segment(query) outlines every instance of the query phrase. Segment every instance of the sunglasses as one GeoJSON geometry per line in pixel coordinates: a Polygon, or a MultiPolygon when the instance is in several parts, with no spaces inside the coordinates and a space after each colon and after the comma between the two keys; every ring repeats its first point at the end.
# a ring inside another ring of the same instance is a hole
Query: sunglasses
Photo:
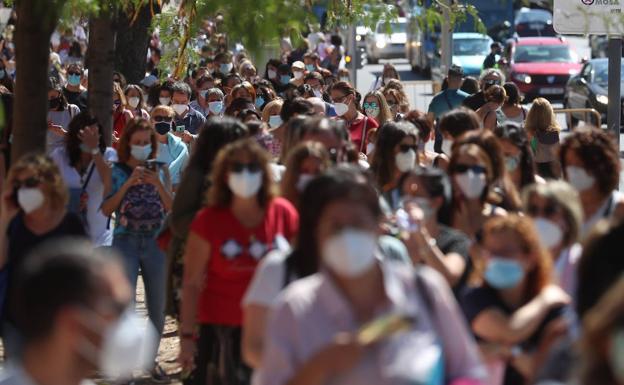
{"type": "Polygon", "coordinates": [[[78,72],[68,72],[68,75],[75,75],[79,76],[82,75],[78,72]]]}
{"type": "Polygon", "coordinates": [[[242,172],[246,169],[250,172],[256,172],[261,170],[261,165],[257,162],[244,163],[240,162],[236,162],[231,165],[231,170],[236,173],[242,172]]]}
{"type": "Polygon", "coordinates": [[[159,123],[160,122],[171,122],[172,120],[172,118],[167,116],[157,116],[153,117],[153,119],[154,121],[159,123]]]}
{"type": "Polygon", "coordinates": [[[470,170],[477,174],[485,174],[486,172],[486,168],[482,166],[476,165],[456,164],[453,168],[453,172],[456,173],[464,173],[470,170]]]}
{"type": "Polygon", "coordinates": [[[558,207],[554,204],[550,203],[542,206],[532,204],[527,207],[527,215],[534,217],[542,216],[547,217],[551,217],[558,212],[558,207]]]}
{"type": "Polygon", "coordinates": [[[20,187],[32,188],[36,187],[40,185],[41,181],[39,178],[35,177],[31,177],[24,180],[16,180],[13,182],[13,186],[16,190],[22,188],[20,187]]]}
{"type": "Polygon", "coordinates": [[[377,103],[373,102],[371,103],[364,103],[363,106],[364,109],[372,108],[376,108],[378,107],[377,103]]]}
{"type": "Polygon", "coordinates": [[[484,84],[488,86],[496,85],[500,85],[501,83],[501,81],[499,80],[486,80],[485,79],[484,84]]]}
{"type": "Polygon", "coordinates": [[[399,146],[400,152],[405,153],[406,153],[410,150],[412,150],[415,152],[417,151],[417,147],[416,145],[412,145],[402,144],[399,146]]]}

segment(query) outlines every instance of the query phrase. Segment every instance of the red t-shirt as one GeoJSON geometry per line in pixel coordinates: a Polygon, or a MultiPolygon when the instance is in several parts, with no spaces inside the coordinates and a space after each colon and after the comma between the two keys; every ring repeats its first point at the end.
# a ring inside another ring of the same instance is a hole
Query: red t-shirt
{"type": "Polygon", "coordinates": [[[263,222],[254,229],[246,228],[238,221],[229,208],[208,207],[199,211],[191,225],[191,231],[210,243],[211,253],[206,273],[205,285],[199,297],[197,318],[199,323],[238,326],[242,325],[242,313],[241,302],[260,259],[269,251],[276,248],[276,242],[293,239],[298,229],[298,214],[295,208],[284,198],[275,198],[268,205],[263,222]]]}
{"type": "Polygon", "coordinates": [[[366,153],[366,148],[369,142],[369,135],[370,131],[375,130],[379,126],[376,120],[368,117],[365,117],[354,121],[349,128],[350,137],[351,141],[356,147],[359,152],[366,153]],[[366,131],[364,144],[362,144],[363,137],[364,131],[364,127],[366,127],[366,131]]]}

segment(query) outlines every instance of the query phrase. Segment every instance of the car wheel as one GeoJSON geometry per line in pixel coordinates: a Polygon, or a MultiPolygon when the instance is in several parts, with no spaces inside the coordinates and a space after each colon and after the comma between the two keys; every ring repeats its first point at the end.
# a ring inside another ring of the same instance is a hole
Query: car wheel
{"type": "MultiPolygon", "coordinates": [[[[573,114],[566,114],[566,123],[567,127],[570,131],[574,130],[575,127],[578,126],[579,119],[574,117],[573,114]]],[[[564,102],[564,109],[566,109],[570,108],[566,99],[564,102]]]]}

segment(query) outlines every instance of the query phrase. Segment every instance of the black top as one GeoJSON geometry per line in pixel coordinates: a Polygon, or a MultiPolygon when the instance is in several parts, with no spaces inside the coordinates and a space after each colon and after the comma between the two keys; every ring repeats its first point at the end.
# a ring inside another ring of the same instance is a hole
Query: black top
{"type": "Polygon", "coordinates": [[[466,283],[469,275],[472,270],[472,264],[469,256],[470,240],[464,233],[450,227],[443,225],[439,225],[439,233],[436,239],[437,247],[445,254],[456,253],[464,258],[465,264],[465,270],[457,284],[452,288],[455,295],[458,299],[460,293],[465,289],[466,283]]]}
{"type": "Polygon", "coordinates": [[[487,55],[483,63],[483,69],[487,69],[492,68],[496,65],[496,58],[497,54],[495,53],[491,53],[487,55]]]}
{"type": "Polygon", "coordinates": [[[24,213],[20,212],[10,223],[7,232],[9,241],[6,267],[1,270],[0,289],[0,297],[3,291],[2,287],[4,283],[4,289],[8,288],[6,299],[10,299],[10,288],[12,279],[23,264],[26,258],[31,251],[44,242],[54,238],[73,237],[88,238],[80,217],[73,213],[68,212],[58,226],[47,233],[39,235],[34,234],[26,226],[24,222],[24,213]]]}
{"type": "MultiPolygon", "coordinates": [[[[463,294],[460,303],[467,320],[470,325],[478,315],[487,309],[497,309],[510,316],[515,310],[508,307],[502,300],[496,290],[488,286],[467,289],[463,294]]],[[[550,322],[562,316],[566,307],[562,307],[551,309],[543,321],[533,334],[527,339],[517,344],[524,352],[531,352],[537,348],[541,340],[543,333],[550,322]]],[[[505,374],[503,385],[522,385],[526,381],[516,369],[508,364],[505,374]]],[[[475,335],[479,342],[484,340],[477,335],[475,335]]]]}
{"type": "Polygon", "coordinates": [[[463,102],[463,106],[464,106],[471,109],[475,111],[481,107],[486,103],[483,91],[480,91],[476,93],[467,97],[463,102]]]}
{"type": "Polygon", "coordinates": [[[73,104],[79,107],[80,111],[84,112],[88,111],[88,96],[87,91],[78,92],[74,92],[67,89],[68,88],[63,88],[63,93],[67,100],[69,104],[73,104]]]}

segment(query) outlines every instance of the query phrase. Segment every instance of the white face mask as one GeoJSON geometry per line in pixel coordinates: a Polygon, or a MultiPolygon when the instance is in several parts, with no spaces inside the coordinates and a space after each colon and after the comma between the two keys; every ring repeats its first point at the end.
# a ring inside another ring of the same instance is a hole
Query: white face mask
{"type": "Polygon", "coordinates": [[[300,71],[297,71],[293,72],[293,74],[294,78],[298,80],[303,78],[304,74],[304,73],[300,71]]]}
{"type": "Polygon", "coordinates": [[[469,199],[476,199],[481,197],[486,186],[486,177],[484,173],[476,173],[471,170],[466,171],[466,172],[455,175],[455,180],[464,196],[469,199]]]}
{"type": "Polygon", "coordinates": [[[32,188],[22,187],[17,192],[17,196],[18,204],[26,214],[28,214],[36,210],[42,206],[45,200],[45,198],[41,190],[36,187],[32,188]]]}
{"type": "Polygon", "coordinates": [[[272,128],[276,128],[282,125],[283,122],[280,116],[281,115],[270,115],[269,120],[269,126],[272,128]]]}
{"type": "Polygon", "coordinates": [[[159,97],[159,102],[161,105],[168,106],[170,104],[171,100],[171,98],[169,97],[159,97]]]}
{"type": "Polygon", "coordinates": [[[348,77],[340,77],[340,81],[349,83],[350,82],[350,78],[348,77]]]}
{"type": "Polygon", "coordinates": [[[296,186],[297,191],[301,193],[307,186],[316,176],[317,175],[311,174],[303,173],[299,175],[299,177],[296,186]]]}
{"type": "Polygon", "coordinates": [[[416,154],[415,150],[410,149],[406,152],[398,152],[395,156],[395,164],[398,170],[402,173],[412,170],[415,166],[416,158],[416,154]]]}
{"type": "Polygon", "coordinates": [[[250,172],[245,168],[242,172],[230,172],[228,179],[228,186],[236,196],[243,198],[249,198],[257,194],[262,186],[263,179],[263,175],[261,171],[250,172]]]}
{"type": "Polygon", "coordinates": [[[568,181],[577,191],[581,192],[592,188],[595,183],[595,178],[591,175],[584,169],[580,167],[572,166],[566,167],[566,172],[568,181]]]}
{"type": "Polygon", "coordinates": [[[277,75],[277,72],[273,70],[268,70],[268,78],[271,79],[275,79],[277,75]]]}
{"type": "MultiPolygon", "coordinates": [[[[148,321],[146,327],[142,328],[141,321],[132,309],[128,309],[121,315],[119,319],[107,327],[104,331],[93,330],[102,334],[102,345],[99,349],[87,339],[83,339],[79,352],[89,361],[96,365],[105,377],[112,379],[127,379],[132,377],[135,370],[148,370],[153,363],[153,353],[157,347],[157,334],[151,322],[148,321]]],[[[92,325],[85,325],[93,329],[97,329],[92,325]]]]}
{"type": "Polygon", "coordinates": [[[152,147],[150,143],[144,146],[132,145],[131,148],[131,156],[137,160],[140,161],[145,161],[150,158],[149,157],[152,151],[152,147]]]}
{"type": "Polygon", "coordinates": [[[347,228],[327,240],[322,246],[321,254],[324,264],[331,270],[338,275],[350,278],[357,277],[370,270],[376,261],[375,252],[377,244],[377,236],[374,232],[365,231],[353,228],[347,228]]]}
{"type": "Polygon", "coordinates": [[[541,242],[543,246],[549,249],[559,245],[563,239],[563,232],[559,225],[550,220],[540,217],[535,217],[534,220],[534,224],[541,242]]]}
{"type": "Polygon", "coordinates": [[[221,101],[216,101],[208,103],[208,106],[210,113],[217,115],[221,114],[223,107],[223,102],[221,101]]]}
{"type": "Polygon", "coordinates": [[[453,140],[451,139],[444,138],[443,141],[441,148],[444,153],[449,156],[451,155],[453,143],[453,140]]]}
{"type": "Polygon", "coordinates": [[[315,97],[320,98],[322,98],[322,94],[321,90],[315,89],[313,89],[313,93],[315,97]]]}
{"type": "Polygon", "coordinates": [[[348,112],[348,105],[343,103],[335,103],[334,106],[335,111],[337,116],[342,116],[348,112]]]}
{"type": "Polygon", "coordinates": [[[177,115],[180,116],[181,116],[187,111],[188,107],[188,105],[184,104],[173,104],[172,107],[177,115]]]}
{"type": "Polygon", "coordinates": [[[131,97],[129,98],[128,99],[128,103],[131,108],[136,109],[139,104],[140,100],[140,98],[138,97],[131,97]]]}

